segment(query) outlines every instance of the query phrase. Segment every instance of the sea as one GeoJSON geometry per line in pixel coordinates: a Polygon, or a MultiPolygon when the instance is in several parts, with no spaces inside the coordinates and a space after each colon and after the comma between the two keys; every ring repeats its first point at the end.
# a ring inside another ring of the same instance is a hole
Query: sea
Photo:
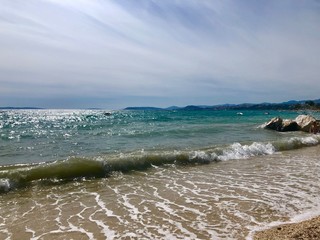
{"type": "MultiPolygon", "coordinates": [[[[274,111],[192,110],[121,110],[114,111],[97,110],[2,110],[0,114],[0,239],[213,239],[251,239],[255,231],[287,222],[297,221],[320,214],[320,135],[301,132],[278,132],[264,129],[260,126],[274,117],[294,119],[305,112],[287,111],[274,111]]],[[[320,112],[306,112],[319,119],[320,112]]]]}

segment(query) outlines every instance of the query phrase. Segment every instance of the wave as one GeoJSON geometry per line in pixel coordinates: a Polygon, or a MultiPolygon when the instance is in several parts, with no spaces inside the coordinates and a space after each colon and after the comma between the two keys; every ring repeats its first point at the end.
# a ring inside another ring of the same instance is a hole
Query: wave
{"type": "Polygon", "coordinates": [[[315,135],[306,137],[293,137],[278,141],[265,143],[259,142],[255,142],[248,144],[235,143],[225,146],[213,147],[199,150],[163,151],[143,151],[113,155],[106,155],[93,158],[82,158],[74,157],[64,160],[35,164],[24,164],[4,166],[0,166],[0,192],[7,192],[13,189],[26,186],[36,182],[47,183],[58,183],[75,180],[109,177],[113,172],[121,172],[125,173],[134,170],[144,170],[156,166],[160,166],[168,164],[183,165],[210,164],[208,163],[238,159],[245,159],[256,156],[265,155],[270,155],[280,151],[290,150],[310,146],[318,145],[320,141],[320,135],[315,135]]]}

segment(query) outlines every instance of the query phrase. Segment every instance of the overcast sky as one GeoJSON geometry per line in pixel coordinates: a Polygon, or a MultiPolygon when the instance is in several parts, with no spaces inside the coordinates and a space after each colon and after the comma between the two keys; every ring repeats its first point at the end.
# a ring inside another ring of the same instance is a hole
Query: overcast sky
{"type": "Polygon", "coordinates": [[[99,107],[110,109],[117,109],[129,106],[155,106],[164,107],[173,105],[184,106],[190,104],[199,104],[212,105],[225,103],[264,102],[280,102],[290,100],[315,99],[320,98],[320,1],[314,0],[169,0],[0,0],[0,106],[33,106],[55,108],[76,108],[99,107]]]}

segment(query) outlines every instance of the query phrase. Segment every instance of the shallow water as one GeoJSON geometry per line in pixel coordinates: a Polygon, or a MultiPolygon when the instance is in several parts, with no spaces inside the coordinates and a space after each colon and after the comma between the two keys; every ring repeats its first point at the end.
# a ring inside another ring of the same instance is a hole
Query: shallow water
{"type": "MultiPolygon", "coordinates": [[[[216,117],[217,113],[203,113],[197,117],[194,113],[157,113],[161,114],[173,114],[170,118],[180,118],[171,124],[161,116],[162,120],[151,127],[143,127],[149,119],[142,122],[130,119],[138,130],[132,135],[116,135],[115,139],[101,135],[101,141],[109,138],[108,146],[119,147],[118,150],[102,151],[104,144],[93,145],[100,139],[92,132],[98,131],[93,127],[77,134],[70,132],[70,136],[59,143],[49,144],[70,128],[64,129],[63,124],[50,135],[28,138],[4,138],[0,144],[4,149],[11,144],[15,150],[22,146],[31,146],[41,142],[46,149],[36,149],[28,155],[23,148],[24,159],[14,151],[1,155],[0,159],[3,164],[0,170],[2,191],[0,198],[0,239],[243,239],[248,238],[253,231],[270,225],[275,222],[284,222],[299,215],[307,217],[320,208],[320,187],[319,136],[300,133],[277,133],[257,128],[264,120],[272,117],[259,112],[244,119],[233,113],[219,113],[221,118],[216,117]],[[73,146],[64,146],[69,140],[78,142],[87,141],[86,149],[74,156],[63,151],[73,146]],[[227,129],[234,129],[231,133],[221,130],[220,125],[227,129]],[[208,133],[202,129],[211,125],[212,130],[208,133]],[[42,151],[47,153],[43,159],[38,154],[42,151]],[[53,158],[54,162],[46,161],[47,157],[53,158]],[[182,140],[176,144],[170,144],[178,139],[182,140]],[[128,142],[128,147],[119,143],[128,142]],[[223,118],[228,120],[225,126],[221,114],[223,118]],[[224,132],[225,138],[219,139],[224,132]],[[36,156],[36,162],[31,160],[36,156]]],[[[2,124],[2,136],[14,130],[17,137],[19,128],[13,130],[2,124]]],[[[105,132],[109,128],[100,125],[98,132],[105,132]]],[[[124,131],[121,127],[112,129],[119,132],[124,131]]]]}
{"type": "Polygon", "coordinates": [[[320,148],[316,146],[272,155],[194,166],[179,166],[171,165],[153,168],[146,171],[134,171],[128,174],[116,173],[108,178],[71,182],[63,184],[48,184],[36,185],[14,192],[10,192],[0,196],[1,211],[0,226],[1,239],[24,239],[28,238],[37,239],[125,239],[129,238],[142,239],[245,239],[252,230],[265,226],[274,221],[285,221],[299,214],[311,212],[315,209],[319,209],[320,198],[319,189],[320,165],[319,158],[320,148]]]}

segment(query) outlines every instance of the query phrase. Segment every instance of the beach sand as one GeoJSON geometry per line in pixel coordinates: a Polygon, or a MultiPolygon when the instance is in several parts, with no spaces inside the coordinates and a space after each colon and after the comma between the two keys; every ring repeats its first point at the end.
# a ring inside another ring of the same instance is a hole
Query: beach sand
{"type": "Polygon", "coordinates": [[[257,232],[254,236],[254,240],[310,240],[319,240],[320,238],[320,216],[302,222],[289,224],[280,225],[263,231],[257,232]]]}

